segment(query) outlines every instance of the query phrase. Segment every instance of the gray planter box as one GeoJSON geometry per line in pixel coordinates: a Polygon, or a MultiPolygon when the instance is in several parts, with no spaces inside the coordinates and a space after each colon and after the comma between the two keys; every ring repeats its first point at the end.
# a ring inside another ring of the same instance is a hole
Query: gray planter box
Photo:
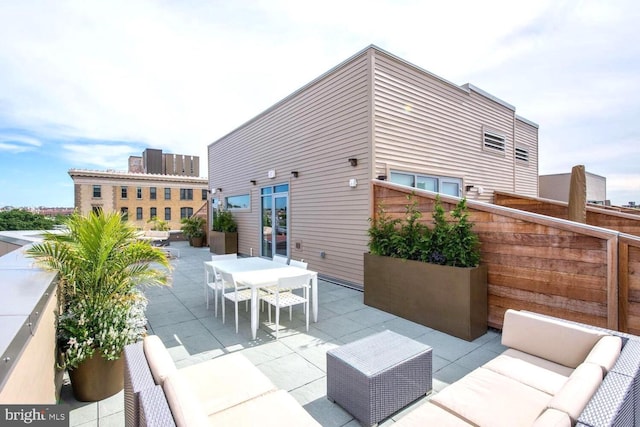
{"type": "Polygon", "coordinates": [[[226,254],[238,253],[238,232],[224,232],[210,231],[209,238],[209,242],[210,252],[221,255],[226,254]]]}
{"type": "Polygon", "coordinates": [[[469,341],[484,335],[488,327],[488,305],[487,268],[485,264],[475,268],[452,267],[388,257],[377,256],[364,253],[364,303],[395,315],[469,341]]]}

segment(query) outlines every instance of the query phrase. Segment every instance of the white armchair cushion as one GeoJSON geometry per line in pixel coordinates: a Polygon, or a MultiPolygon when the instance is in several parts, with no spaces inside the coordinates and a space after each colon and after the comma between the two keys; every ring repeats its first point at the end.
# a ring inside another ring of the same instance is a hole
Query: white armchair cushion
{"type": "Polygon", "coordinates": [[[483,367],[511,378],[515,380],[544,392],[552,396],[560,390],[566,382],[573,371],[573,369],[555,363],[514,349],[508,349],[497,357],[486,363],[483,367]]]}
{"type": "Polygon", "coordinates": [[[602,367],[603,371],[603,377],[610,371],[620,356],[622,345],[622,338],[615,336],[604,336],[598,341],[585,360],[584,362],[593,363],[602,367]]]}
{"type": "Polygon", "coordinates": [[[531,426],[539,415],[546,409],[551,396],[503,375],[482,367],[475,370],[456,382],[448,386],[431,398],[432,402],[468,421],[473,425],[499,427],[508,427],[531,426]]]}
{"type": "Polygon", "coordinates": [[[548,318],[534,314],[511,310],[507,310],[504,318],[502,340],[503,345],[552,361],[571,368],[575,368],[584,361],[600,338],[605,335],[604,333],[548,318]]]}
{"type": "Polygon", "coordinates": [[[144,353],[155,383],[162,386],[165,378],[177,370],[175,365],[171,357],[166,348],[158,336],[151,335],[144,338],[143,345],[144,353]]]}
{"type": "Polygon", "coordinates": [[[573,423],[575,422],[599,387],[603,380],[602,375],[602,368],[598,365],[590,363],[584,363],[579,365],[562,389],[552,398],[548,405],[549,408],[560,410],[568,414],[571,418],[573,423]]]}
{"type": "Polygon", "coordinates": [[[572,423],[571,419],[567,413],[554,409],[547,409],[538,417],[532,427],[571,427],[572,423]]]}
{"type": "Polygon", "coordinates": [[[233,353],[179,369],[179,371],[199,400],[205,414],[210,415],[256,397],[276,390],[275,385],[256,367],[244,356],[239,353],[233,353]]]}
{"type": "Polygon", "coordinates": [[[202,409],[196,396],[190,389],[187,383],[179,372],[175,372],[165,378],[163,386],[163,391],[177,427],[197,427],[210,425],[202,409]]]}

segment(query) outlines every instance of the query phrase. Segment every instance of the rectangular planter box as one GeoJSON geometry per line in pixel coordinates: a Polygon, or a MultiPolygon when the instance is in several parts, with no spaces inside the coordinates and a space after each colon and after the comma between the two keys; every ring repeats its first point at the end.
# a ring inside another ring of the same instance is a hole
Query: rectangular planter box
{"type": "Polygon", "coordinates": [[[238,232],[224,232],[210,231],[209,238],[209,242],[210,252],[221,255],[224,254],[230,254],[238,252],[238,232]]]}
{"type": "Polygon", "coordinates": [[[470,341],[479,337],[487,332],[488,312],[487,266],[483,265],[473,268],[452,267],[395,258],[378,256],[364,253],[364,300],[365,304],[454,336],[470,341]]]}

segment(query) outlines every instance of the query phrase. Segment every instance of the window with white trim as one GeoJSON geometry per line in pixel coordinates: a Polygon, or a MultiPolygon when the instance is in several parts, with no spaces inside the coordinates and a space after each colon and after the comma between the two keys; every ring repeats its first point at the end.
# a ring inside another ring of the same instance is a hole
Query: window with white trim
{"type": "Polygon", "coordinates": [[[529,153],[527,149],[522,147],[516,147],[515,152],[515,158],[520,161],[527,162],[529,161],[529,153]]]}
{"type": "Polygon", "coordinates": [[[457,197],[461,196],[462,179],[451,177],[435,176],[425,175],[403,172],[397,172],[391,171],[390,181],[394,183],[407,186],[450,195],[457,197]]]}
{"type": "Polygon", "coordinates": [[[504,153],[506,145],[505,140],[505,136],[489,130],[483,130],[483,149],[489,151],[499,153],[504,153]]]}

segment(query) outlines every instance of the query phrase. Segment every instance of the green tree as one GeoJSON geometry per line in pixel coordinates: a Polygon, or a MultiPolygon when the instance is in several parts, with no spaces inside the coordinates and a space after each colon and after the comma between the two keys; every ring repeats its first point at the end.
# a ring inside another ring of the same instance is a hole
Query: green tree
{"type": "Polygon", "coordinates": [[[136,228],[122,219],[120,213],[106,213],[101,211],[84,216],[74,214],[65,223],[69,231],[61,234],[47,233],[43,242],[34,244],[26,253],[36,259],[40,265],[60,273],[59,293],[61,297],[62,311],[59,317],[58,337],[64,356],[63,366],[73,368],[99,350],[105,358],[111,360],[119,358],[125,345],[137,341],[145,332],[144,308],[146,301],[136,287],[140,285],[167,285],[169,263],[164,252],[150,245],[148,241],[136,240],[136,228]],[[152,263],[166,268],[155,268],[152,263]]]}
{"type": "Polygon", "coordinates": [[[12,210],[0,212],[0,231],[15,230],[51,230],[55,222],[40,214],[33,213],[22,209],[12,209],[12,210]]]}

